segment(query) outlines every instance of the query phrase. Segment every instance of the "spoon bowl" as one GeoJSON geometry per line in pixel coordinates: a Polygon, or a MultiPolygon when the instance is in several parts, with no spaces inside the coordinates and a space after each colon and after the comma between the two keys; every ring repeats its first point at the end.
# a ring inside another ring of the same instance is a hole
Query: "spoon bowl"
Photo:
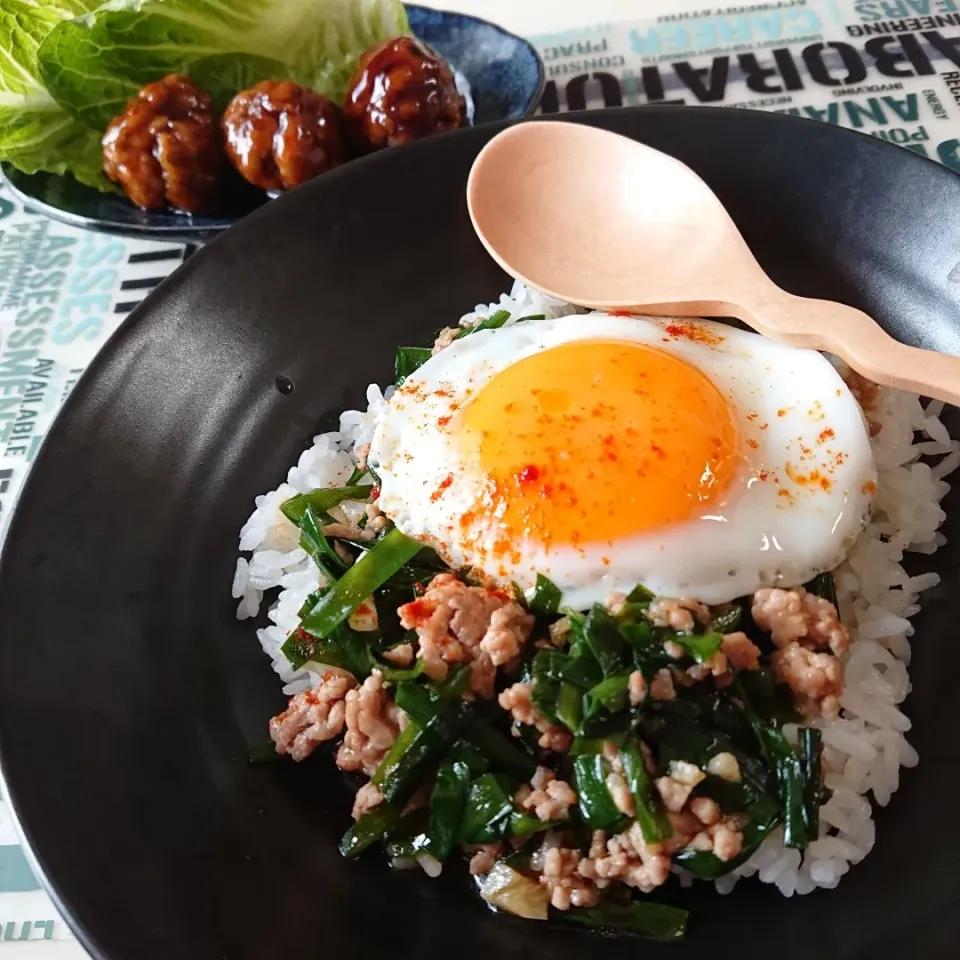
{"type": "Polygon", "coordinates": [[[725,208],[707,184],[686,165],[664,153],[614,133],[576,123],[535,122],[511,126],[489,142],[475,160],[467,184],[467,202],[473,226],[486,249],[508,273],[548,295],[591,308],[684,317],[733,315],[772,339],[794,346],[834,352],[859,373],[878,383],[956,403],[960,402],[960,358],[907,346],[893,339],[867,314],[841,303],[797,297],[781,289],[763,271],[725,208]]]}
{"type": "Polygon", "coordinates": [[[716,257],[734,225],[721,205],[720,216],[704,218],[703,209],[720,205],[710,188],[685,165],[666,154],[616,134],[579,124],[538,123],[513,126],[494,139],[479,155],[468,180],[468,205],[476,230],[490,253],[509,271],[520,270],[524,280],[543,292],[589,306],[627,307],[636,304],[639,290],[656,300],[665,299],[664,293],[682,285],[689,299],[698,299],[696,289],[712,290],[710,281],[699,275],[716,257]]]}

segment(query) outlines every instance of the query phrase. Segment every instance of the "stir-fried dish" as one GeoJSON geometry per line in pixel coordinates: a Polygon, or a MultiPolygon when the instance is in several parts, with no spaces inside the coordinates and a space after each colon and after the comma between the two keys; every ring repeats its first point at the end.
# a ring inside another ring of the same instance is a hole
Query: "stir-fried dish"
{"type": "Polygon", "coordinates": [[[884,804],[896,786],[897,768],[917,762],[903,734],[910,724],[896,706],[909,690],[901,632],[935,573],[908,578],[898,565],[905,544],[936,550],[943,480],[960,454],[915,398],[879,389],[812,352],[780,347],[722,324],[589,314],[515,287],[514,294],[439,333],[433,347],[400,347],[393,391],[369,388],[370,411],[344,413],[339,432],[318,436],[278,490],[262,497],[243,531],[235,592],[242,617],[256,615],[265,589],[283,588],[259,637],[290,694],[289,706],[270,721],[270,756],[330,756],[354,787],[353,822],[340,843],[344,857],[383,848],[394,867],[437,873],[462,860],[489,905],[532,920],[557,919],[669,939],[683,935],[688,917],[661,888],[707,879],[723,890],[752,873],[790,894],[834,885],[874,844],[867,790],[884,804]],[[947,456],[932,467],[916,460],[922,453],[947,456]]]}

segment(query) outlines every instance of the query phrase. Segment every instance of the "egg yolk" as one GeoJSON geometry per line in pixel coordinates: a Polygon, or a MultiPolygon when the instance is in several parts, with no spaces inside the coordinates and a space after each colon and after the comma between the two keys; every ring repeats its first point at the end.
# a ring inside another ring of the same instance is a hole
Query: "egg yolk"
{"type": "Polygon", "coordinates": [[[731,407],[715,385],[696,367],[663,350],[625,341],[593,340],[561,345],[524,358],[495,375],[463,410],[462,435],[478,459],[485,486],[477,514],[497,517],[507,537],[530,537],[547,546],[616,540],[703,515],[722,498],[739,466],[739,438],[731,407]]]}

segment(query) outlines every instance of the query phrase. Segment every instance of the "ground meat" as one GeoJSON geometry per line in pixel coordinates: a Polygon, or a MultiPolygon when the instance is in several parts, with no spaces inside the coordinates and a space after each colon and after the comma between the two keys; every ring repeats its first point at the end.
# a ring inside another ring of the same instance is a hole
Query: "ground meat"
{"type": "Polygon", "coordinates": [[[469,865],[469,872],[473,875],[485,875],[493,868],[502,850],[502,843],[493,843],[464,848],[468,852],[473,852],[469,865]]]}
{"type": "Polygon", "coordinates": [[[678,813],[683,810],[692,791],[705,777],[704,773],[693,764],[685,761],[671,761],[669,768],[669,775],[655,779],[655,785],[668,811],[678,813]]]}
{"type": "Polygon", "coordinates": [[[637,706],[645,700],[648,692],[646,681],[641,671],[637,670],[631,673],[628,679],[628,687],[629,701],[631,706],[637,706]]]}
{"type": "Polygon", "coordinates": [[[581,861],[580,850],[560,847],[551,847],[544,852],[543,867],[540,881],[550,892],[552,906],[556,909],[565,911],[573,907],[587,907],[595,905],[600,897],[596,885],[579,873],[578,868],[581,861]]]}
{"type": "Polygon", "coordinates": [[[724,635],[721,648],[730,665],[737,670],[754,670],[759,668],[760,649],[752,643],[745,633],[739,631],[724,635]]]}
{"type": "Polygon", "coordinates": [[[673,640],[669,639],[664,641],[663,646],[664,653],[671,658],[676,660],[683,659],[687,654],[685,648],[680,644],[673,640]]]}
{"type": "Polygon", "coordinates": [[[686,808],[678,813],[670,812],[666,813],[672,827],[672,835],[664,841],[657,845],[661,853],[670,856],[683,849],[689,844],[694,836],[703,831],[704,825],[686,808]]]}
{"type": "Polygon", "coordinates": [[[482,699],[489,699],[493,697],[496,677],[496,666],[486,654],[480,653],[471,664],[471,677],[469,687],[469,695],[482,699]]]}
{"type": "Polygon", "coordinates": [[[529,784],[534,791],[542,790],[550,783],[555,781],[556,777],[553,771],[549,768],[539,764],[529,784]]]}
{"type": "Polygon", "coordinates": [[[518,656],[532,629],[534,618],[529,614],[516,602],[510,601],[499,609],[494,611],[485,634],[480,642],[480,650],[489,656],[495,666],[504,665],[518,656]]]}
{"type": "Polygon", "coordinates": [[[532,699],[532,685],[527,683],[517,683],[500,693],[498,700],[501,707],[511,713],[516,724],[540,726],[546,720],[533,704],[532,699]]]}
{"type": "Polygon", "coordinates": [[[519,724],[535,726],[541,733],[538,743],[542,748],[556,752],[564,752],[569,749],[572,742],[572,735],[565,729],[554,725],[536,709],[532,701],[532,686],[527,683],[516,683],[500,693],[498,700],[501,707],[511,713],[515,722],[519,724]]]}
{"type": "Polygon", "coordinates": [[[530,788],[522,788],[517,796],[517,800],[524,810],[533,812],[538,819],[545,821],[566,819],[569,807],[577,803],[577,795],[566,781],[556,779],[555,774],[548,768],[539,766],[531,781],[530,788]]]}
{"type": "Polygon", "coordinates": [[[344,109],[353,144],[359,150],[374,150],[406,143],[439,132],[458,128],[466,123],[466,102],[457,89],[453,72],[437,53],[421,41],[411,37],[398,37],[364,52],[348,85],[344,109]]]}
{"type": "Polygon", "coordinates": [[[236,94],[225,110],[221,123],[228,156],[241,175],[252,184],[266,190],[289,190],[343,163],[347,158],[340,110],[331,100],[314,91],[291,82],[266,80],[236,94]]]}
{"type": "Polygon", "coordinates": [[[611,591],[607,596],[604,602],[606,609],[614,616],[619,616],[623,611],[626,605],[627,595],[618,591],[611,591]]]}
{"type": "Polygon", "coordinates": [[[382,655],[383,659],[394,665],[402,668],[410,666],[414,660],[414,652],[412,644],[404,643],[385,651],[382,655]]]}
{"type": "Polygon", "coordinates": [[[726,862],[738,856],[742,852],[743,842],[742,831],[734,819],[727,818],[709,826],[692,837],[687,845],[687,849],[704,852],[712,852],[721,862],[726,862]]]}
{"type": "Polygon", "coordinates": [[[143,87],[127,104],[123,113],[110,122],[103,139],[103,169],[108,178],[121,186],[133,202],[142,208],[155,210],[167,207],[193,212],[211,211],[216,208],[220,195],[220,182],[224,166],[222,148],[211,97],[184,76],[173,74],[143,87]]]}
{"type": "Polygon", "coordinates": [[[663,668],[658,671],[650,685],[649,689],[650,695],[654,700],[666,701],[670,701],[674,700],[676,696],[674,684],[674,676],[668,668],[663,668]]]}
{"type": "Polygon", "coordinates": [[[457,339],[458,335],[464,332],[464,328],[458,327],[448,327],[440,331],[434,342],[431,353],[435,355],[450,345],[457,339]]]}
{"type": "Polygon", "coordinates": [[[712,828],[712,833],[714,844],[713,852],[720,861],[727,862],[742,853],[743,839],[742,831],[734,821],[728,819],[712,828]]]}
{"type": "Polygon", "coordinates": [[[288,754],[298,762],[311,754],[318,744],[335,738],[343,731],[346,718],[346,708],[344,699],[356,682],[351,674],[331,672],[326,673],[320,683],[315,687],[292,696],[285,711],[271,719],[269,723],[269,733],[275,744],[277,753],[283,755],[288,754]]]}
{"type": "Polygon", "coordinates": [[[680,666],[671,666],[669,669],[675,686],[678,685],[685,688],[689,688],[695,686],[698,681],[691,676],[680,666]]]}
{"type": "Polygon", "coordinates": [[[845,654],[849,646],[850,637],[848,629],[840,620],[835,606],[828,600],[806,592],[802,586],[788,590],[770,588],[758,590],[754,595],[751,610],[755,623],[763,629],[770,631],[772,642],[778,647],[784,647],[794,641],[798,641],[804,646],[815,650],[827,647],[837,656],[845,654]]]}
{"type": "Polygon", "coordinates": [[[401,727],[401,712],[390,700],[383,686],[383,677],[380,671],[374,670],[360,688],[348,692],[345,699],[347,732],[337,754],[336,763],[343,770],[362,771],[369,775],[373,774],[386,752],[396,739],[401,727]]]}
{"type": "Polygon", "coordinates": [[[596,859],[605,856],[607,851],[606,843],[607,839],[605,831],[601,830],[596,830],[592,832],[591,841],[591,845],[589,851],[589,858],[596,859]]]}
{"type": "Polygon", "coordinates": [[[722,819],[716,803],[709,801],[699,803],[698,808],[712,822],[705,824],[689,809],[668,813],[673,835],[661,843],[647,844],[636,821],[622,833],[608,839],[603,831],[594,831],[588,855],[581,860],[577,869],[579,874],[602,889],[616,880],[648,892],[663,884],[669,878],[672,854],[687,847],[709,851],[720,849],[718,855],[727,860],[739,854],[742,847],[742,836],[739,825],[733,818],[722,819]]]}
{"type": "Polygon", "coordinates": [[[705,624],[710,621],[710,612],[707,606],[689,598],[674,599],[657,597],[650,604],[645,615],[655,626],[671,629],[679,633],[689,633],[695,629],[696,623],[705,624]]]}
{"type": "Polygon", "coordinates": [[[660,777],[655,781],[655,785],[662,799],[667,810],[673,812],[678,812],[683,809],[692,790],[692,787],[680,784],[669,777],[660,777]]]}
{"type": "Polygon", "coordinates": [[[829,653],[816,653],[795,642],[772,654],[771,663],[775,681],[789,685],[793,692],[798,709],[806,717],[824,716],[829,719],[835,719],[839,713],[844,674],[842,662],[829,653]]]}
{"type": "Polygon", "coordinates": [[[446,677],[449,663],[476,662],[470,690],[478,696],[492,697],[495,668],[514,659],[528,639],[535,619],[502,591],[481,586],[469,586],[452,574],[442,573],[434,577],[422,597],[400,607],[398,613],[403,628],[416,630],[419,642],[419,655],[424,659],[426,672],[432,679],[441,680],[446,677]]]}
{"type": "Polygon", "coordinates": [[[707,797],[696,797],[691,799],[688,806],[691,813],[703,824],[707,826],[711,826],[718,823],[722,818],[722,812],[718,804],[713,800],[707,797]]]}
{"type": "Polygon", "coordinates": [[[354,820],[358,820],[365,814],[379,805],[384,800],[379,786],[369,782],[360,787],[355,797],[352,814],[354,820]]]}
{"type": "Polygon", "coordinates": [[[728,659],[722,649],[711,656],[702,666],[709,668],[711,676],[718,677],[729,672],[728,659]]]}
{"type": "Polygon", "coordinates": [[[541,731],[541,735],[538,740],[538,745],[542,749],[557,753],[562,753],[568,751],[571,747],[573,738],[569,731],[562,727],[553,725],[549,725],[546,730],[541,731]]]}
{"type": "Polygon", "coordinates": [[[698,682],[703,680],[710,676],[719,677],[723,676],[728,673],[728,662],[725,654],[720,649],[717,652],[701,664],[695,664],[688,668],[686,672],[687,676],[698,682]]]}
{"type": "Polygon", "coordinates": [[[614,879],[647,893],[663,884],[669,876],[671,862],[660,844],[648,845],[644,840],[638,824],[634,823],[629,829],[606,840],[606,850],[601,847],[602,834],[594,834],[589,857],[581,859],[577,869],[581,876],[601,886],[605,886],[614,879]]]}
{"type": "Polygon", "coordinates": [[[669,776],[677,782],[693,787],[702,782],[705,776],[695,764],[685,761],[671,761],[669,765],[669,776]]]}
{"type": "Polygon", "coordinates": [[[850,633],[846,625],[841,622],[836,607],[828,600],[808,593],[803,597],[808,619],[806,636],[801,640],[804,646],[814,645],[818,649],[828,647],[835,656],[842,657],[847,653],[850,643],[850,633]]]}

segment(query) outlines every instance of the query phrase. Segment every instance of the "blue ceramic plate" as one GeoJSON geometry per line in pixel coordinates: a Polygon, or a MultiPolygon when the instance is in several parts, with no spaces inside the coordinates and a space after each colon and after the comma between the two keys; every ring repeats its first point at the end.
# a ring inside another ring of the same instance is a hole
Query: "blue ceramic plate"
{"type": "MultiPolygon", "coordinates": [[[[467,15],[406,5],[412,33],[434,48],[470,85],[473,124],[518,118],[531,114],[537,106],[545,83],[542,63],[532,44],[489,22],[467,15]]],[[[232,201],[230,215],[211,217],[141,210],[119,195],[102,193],[77,183],[72,177],[47,174],[25,174],[3,163],[0,168],[12,192],[24,203],[58,221],[78,227],[134,237],[192,241],[208,240],[270,199],[263,192],[254,190],[232,201]]]]}

